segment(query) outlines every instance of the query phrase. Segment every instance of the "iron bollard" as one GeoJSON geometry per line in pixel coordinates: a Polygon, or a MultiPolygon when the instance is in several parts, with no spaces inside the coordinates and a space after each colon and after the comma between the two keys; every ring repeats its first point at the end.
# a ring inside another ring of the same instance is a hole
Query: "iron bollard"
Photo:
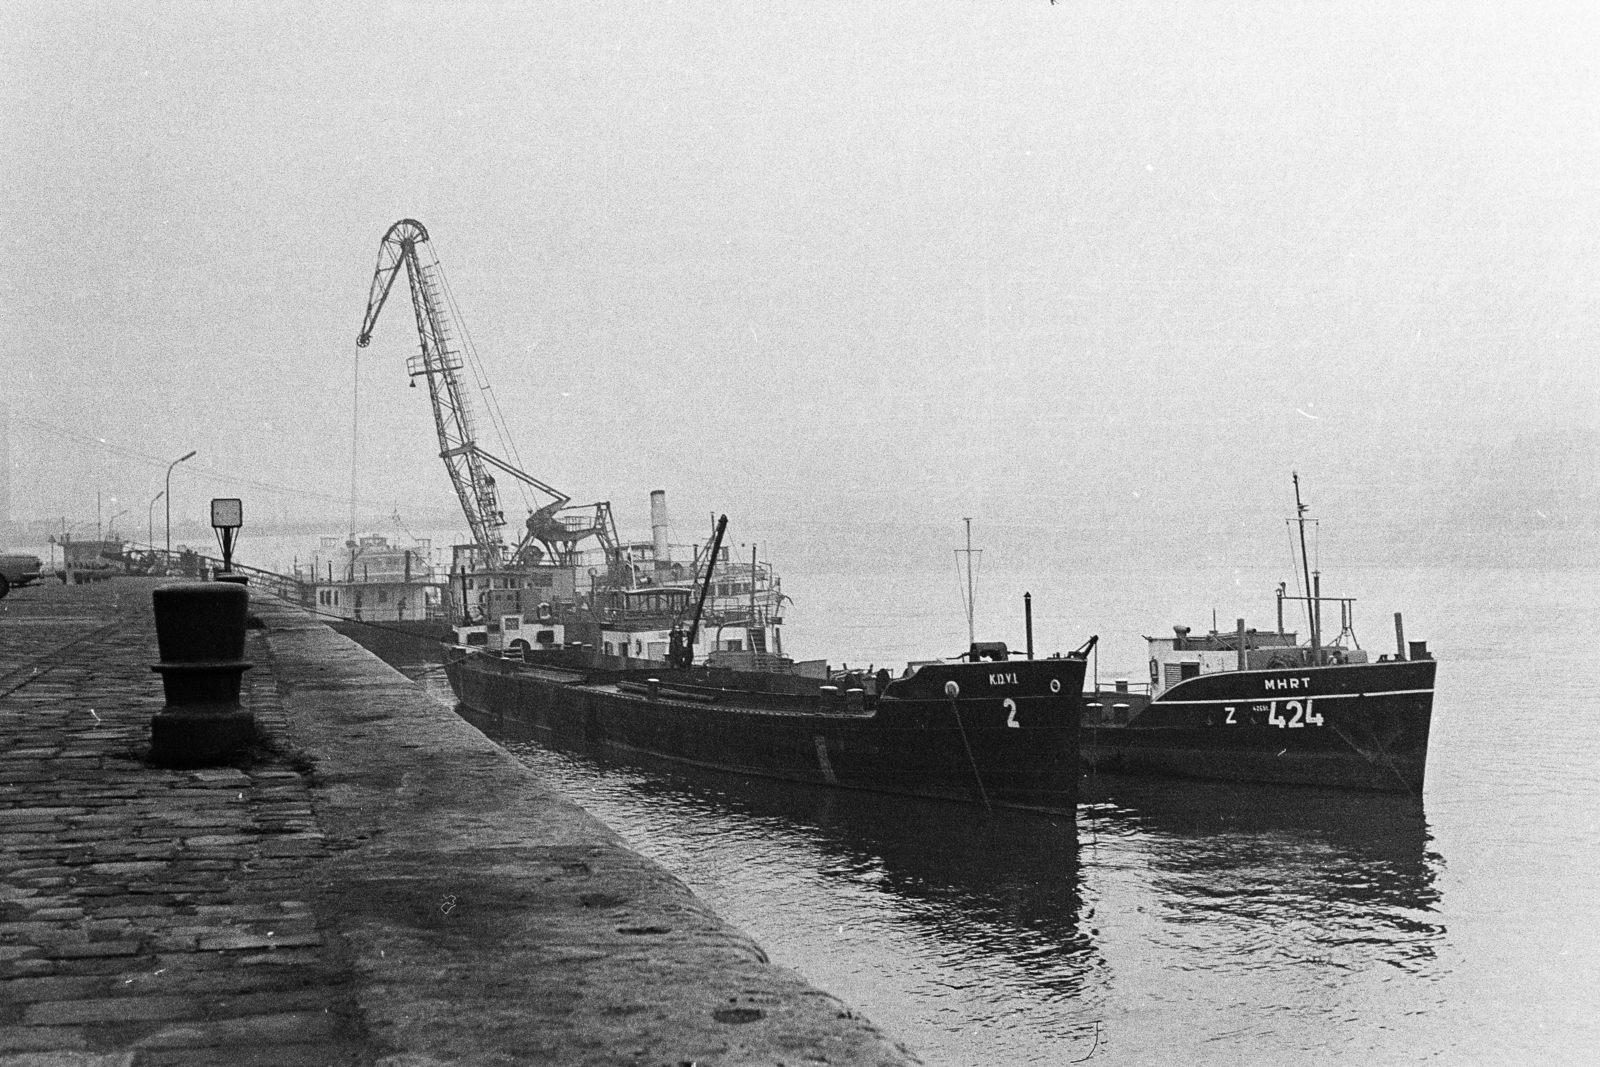
{"type": "Polygon", "coordinates": [[[249,594],[243,585],[217,582],[173,584],[159,587],[152,592],[161,662],[151,668],[162,676],[167,708],[151,718],[151,762],[167,767],[195,767],[219,764],[246,747],[254,737],[254,715],[240,707],[239,696],[243,672],[253,666],[243,660],[249,594]]]}

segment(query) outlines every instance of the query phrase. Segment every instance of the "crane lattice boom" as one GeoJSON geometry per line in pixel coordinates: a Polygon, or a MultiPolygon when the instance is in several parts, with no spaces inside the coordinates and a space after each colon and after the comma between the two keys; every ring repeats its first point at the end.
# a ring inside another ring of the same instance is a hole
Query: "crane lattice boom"
{"type": "Polygon", "coordinates": [[[427,379],[440,450],[475,543],[481,546],[489,569],[525,561],[532,541],[541,541],[554,556],[571,555],[574,542],[594,533],[610,551],[615,543],[608,504],[595,504],[592,520],[559,522],[555,517],[571,498],[477,445],[474,416],[460,378],[463,362],[460,333],[449,316],[442,271],[423,224],[406,218],[392,225],[382,240],[357,345],[366,348],[377,319],[403,266],[407,275],[420,343],[420,354],[407,361],[409,375],[427,379]],[[553,501],[530,515],[526,531],[508,561],[503,530],[506,525],[493,470],[509,475],[551,497],[553,501]]]}

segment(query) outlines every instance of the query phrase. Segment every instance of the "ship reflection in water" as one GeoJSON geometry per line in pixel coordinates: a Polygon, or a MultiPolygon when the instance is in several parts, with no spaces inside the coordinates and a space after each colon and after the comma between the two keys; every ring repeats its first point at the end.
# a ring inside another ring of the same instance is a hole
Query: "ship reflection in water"
{"type": "Polygon", "coordinates": [[[1322,963],[1343,970],[1378,962],[1414,972],[1428,972],[1444,928],[1432,920],[1440,898],[1435,882],[1441,859],[1431,851],[1422,805],[1414,799],[1389,795],[1225,783],[1087,777],[1080,823],[1085,868],[1096,867],[1095,847],[1144,863],[1143,879],[1159,901],[1164,922],[1183,931],[1167,939],[1171,950],[1197,956],[1179,965],[1226,968],[1228,958],[1246,959],[1252,969],[1322,963]]]}
{"type": "MultiPolygon", "coordinates": [[[[816,787],[545,748],[503,731],[490,736],[681,879],[729,921],[749,932],[775,958],[870,1017],[933,1065],[1064,1062],[1091,1056],[1096,1063],[1194,1062],[1275,1063],[1313,1049],[1350,1054],[1382,1050],[1386,1039],[1352,1019],[1425,1009],[1444,931],[1433,921],[1440,861],[1431,851],[1421,804],[1407,797],[1090,776],[1076,827],[1065,819],[816,787]],[[1397,971],[1424,981],[1396,984],[1397,971]]],[[[450,699],[441,677],[421,677],[435,695],[450,699]]]]}

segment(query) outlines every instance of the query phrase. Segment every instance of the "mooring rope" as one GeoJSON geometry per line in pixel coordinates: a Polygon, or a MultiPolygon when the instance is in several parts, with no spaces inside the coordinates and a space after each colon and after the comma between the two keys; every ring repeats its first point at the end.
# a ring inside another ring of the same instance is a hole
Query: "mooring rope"
{"type": "Polygon", "coordinates": [[[986,812],[992,816],[992,808],[988,799],[975,758],[972,753],[956,701],[959,691],[959,686],[954,680],[946,681],[944,690],[952,708],[968,759],[974,775],[986,812]]]}
{"type": "MultiPolygon", "coordinates": [[[[1376,752],[1383,760],[1388,769],[1392,772],[1409,794],[1416,796],[1416,791],[1404,776],[1395,763],[1385,747],[1377,741],[1375,734],[1372,735],[1376,752]]],[[[1354,751],[1370,763],[1374,762],[1374,756],[1359,747],[1337,724],[1330,724],[1336,733],[1354,751]]]]}

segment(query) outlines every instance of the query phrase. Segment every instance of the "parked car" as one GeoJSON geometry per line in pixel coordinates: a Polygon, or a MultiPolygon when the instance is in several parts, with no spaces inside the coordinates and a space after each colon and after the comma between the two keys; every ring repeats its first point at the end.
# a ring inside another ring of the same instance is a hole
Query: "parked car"
{"type": "Polygon", "coordinates": [[[38,556],[15,554],[0,554],[0,598],[6,596],[13,587],[26,586],[40,579],[42,562],[38,556]]]}

